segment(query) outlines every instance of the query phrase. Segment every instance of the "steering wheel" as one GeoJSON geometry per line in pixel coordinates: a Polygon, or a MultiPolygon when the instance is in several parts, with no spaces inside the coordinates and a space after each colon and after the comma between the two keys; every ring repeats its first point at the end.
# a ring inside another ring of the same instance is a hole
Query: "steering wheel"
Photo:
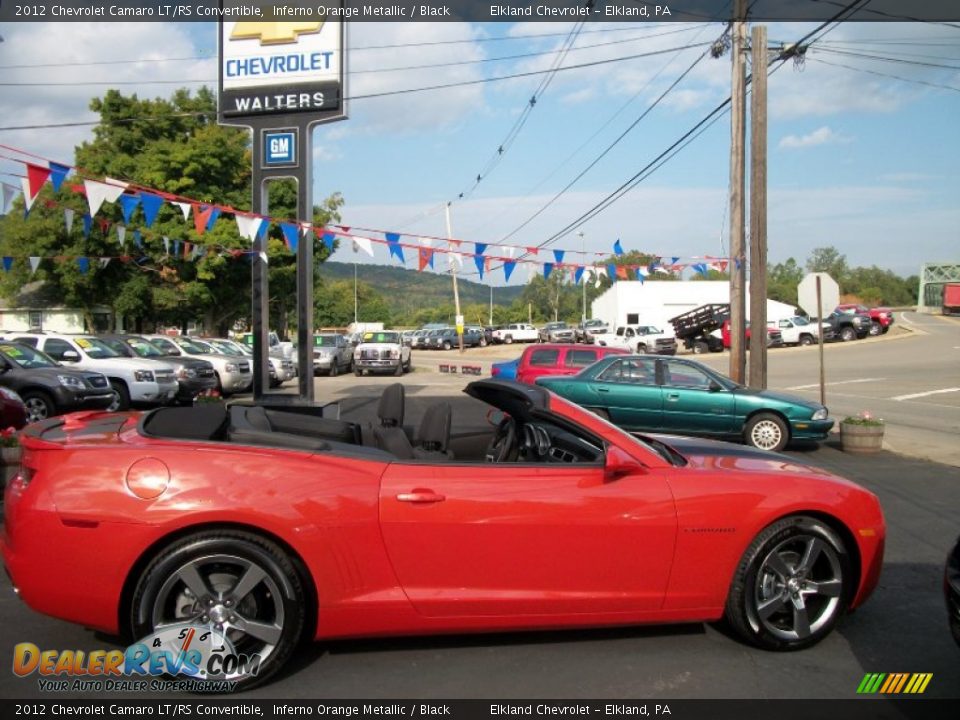
{"type": "Polygon", "coordinates": [[[493,463],[503,462],[509,459],[515,459],[517,448],[517,424],[511,417],[504,417],[497,427],[493,437],[485,452],[485,461],[493,463]]]}

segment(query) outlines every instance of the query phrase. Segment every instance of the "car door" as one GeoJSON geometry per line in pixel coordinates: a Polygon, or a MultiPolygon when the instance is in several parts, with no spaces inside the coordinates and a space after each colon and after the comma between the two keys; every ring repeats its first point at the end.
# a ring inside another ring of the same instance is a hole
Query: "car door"
{"type": "Polygon", "coordinates": [[[586,406],[603,408],[608,412],[611,421],[624,428],[635,430],[656,430],[660,428],[663,404],[661,390],[657,382],[656,358],[651,357],[617,359],[589,382],[589,390],[587,394],[591,402],[580,403],[586,406]]]}
{"type": "Polygon", "coordinates": [[[559,370],[559,374],[566,375],[576,375],[585,368],[597,361],[600,357],[599,350],[592,348],[580,348],[570,347],[565,350],[562,366],[559,370]]]}
{"type": "Polygon", "coordinates": [[[695,434],[728,434],[735,430],[735,397],[725,389],[711,389],[712,378],[699,366],[679,360],[660,360],[662,368],[663,412],[662,420],[664,431],[695,434]]]}
{"type": "Polygon", "coordinates": [[[634,613],[661,608],[672,562],[677,522],[672,495],[662,474],[637,474],[606,481],[602,464],[443,464],[392,463],[381,478],[380,515],[383,539],[400,583],[416,610],[424,616],[545,616],[580,613],[634,613]]]}

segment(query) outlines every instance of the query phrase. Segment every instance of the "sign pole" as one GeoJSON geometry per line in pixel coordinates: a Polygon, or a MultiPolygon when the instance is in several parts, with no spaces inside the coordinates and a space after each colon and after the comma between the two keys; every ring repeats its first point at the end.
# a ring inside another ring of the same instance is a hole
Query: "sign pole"
{"type": "Polygon", "coordinates": [[[826,405],[825,390],[824,342],[822,320],[822,297],[821,278],[818,274],[816,279],[817,318],[818,328],[819,363],[820,379],[820,399],[821,405],[826,405]]]}

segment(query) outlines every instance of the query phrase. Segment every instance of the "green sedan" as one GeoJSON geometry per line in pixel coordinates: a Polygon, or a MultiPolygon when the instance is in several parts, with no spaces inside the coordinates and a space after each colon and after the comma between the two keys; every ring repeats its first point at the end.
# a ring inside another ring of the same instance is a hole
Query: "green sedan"
{"type": "Polygon", "coordinates": [[[611,356],[590,366],[575,376],[550,376],[538,378],[536,382],[561,396],[597,413],[626,430],[686,435],[699,435],[739,440],[763,450],[780,451],[792,440],[824,440],[834,424],[825,406],[775,391],[749,389],[695,361],[683,359],[648,356],[611,356]]]}

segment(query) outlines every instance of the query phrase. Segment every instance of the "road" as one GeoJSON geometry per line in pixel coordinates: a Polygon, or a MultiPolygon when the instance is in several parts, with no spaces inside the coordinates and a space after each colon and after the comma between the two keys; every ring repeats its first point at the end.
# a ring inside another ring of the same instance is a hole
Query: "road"
{"type": "MultiPolygon", "coordinates": [[[[862,609],[844,619],[833,634],[815,648],[795,653],[769,653],[745,646],[714,625],[698,625],[420,638],[369,639],[309,645],[296,655],[290,669],[269,685],[245,695],[251,698],[407,698],[423,700],[445,698],[639,698],[649,700],[691,698],[856,698],[855,689],[867,672],[933,672],[926,697],[960,698],[960,652],[948,634],[942,591],[943,561],[960,530],[960,469],[883,452],[875,456],[848,456],[830,444],[791,451],[794,456],[856,480],[879,495],[889,524],[886,558],[878,590],[862,609]]],[[[933,375],[944,338],[952,327],[922,324],[926,334],[911,339],[828,347],[832,382],[876,377],[868,382],[830,387],[856,387],[856,393],[836,392],[837,407],[859,409],[867,399],[887,402],[898,419],[914,413],[918,430],[940,433],[942,424],[956,421],[956,398],[948,393],[891,401],[892,396],[925,392],[949,386],[933,375]],[[941,420],[923,417],[924,413],[941,413],[941,420]],[[913,357],[925,370],[912,372],[913,357]],[[887,356],[895,371],[880,361],[887,356]]],[[[114,640],[32,612],[15,597],[5,579],[0,580],[0,662],[10,662],[14,643],[29,641],[45,649],[100,649],[116,647],[114,640]]],[[[477,427],[485,422],[475,403],[460,392],[467,378],[445,375],[423,368],[404,379],[408,392],[408,423],[415,424],[425,406],[441,395],[454,403],[455,424],[477,427]]],[[[352,397],[342,403],[345,417],[371,420],[382,389],[396,380],[390,377],[360,378],[317,378],[318,397],[352,397]]],[[[772,355],[771,378],[775,387],[816,382],[815,352],[787,350],[772,355]]],[[[0,672],[0,698],[52,698],[40,692],[35,678],[24,679],[0,672]]],[[[955,386],[957,360],[939,365],[955,386]]]]}

